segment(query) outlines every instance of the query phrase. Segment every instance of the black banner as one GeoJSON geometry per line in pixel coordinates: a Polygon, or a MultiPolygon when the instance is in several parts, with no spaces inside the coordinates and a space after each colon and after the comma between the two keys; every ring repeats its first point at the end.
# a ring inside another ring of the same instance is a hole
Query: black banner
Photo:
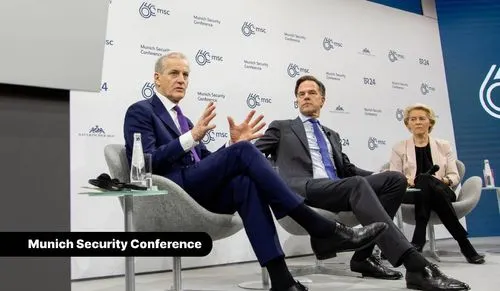
{"type": "Polygon", "coordinates": [[[0,257],[114,257],[133,256],[144,257],[165,256],[199,257],[208,255],[212,251],[213,243],[211,238],[207,233],[201,232],[0,232],[0,257]]]}

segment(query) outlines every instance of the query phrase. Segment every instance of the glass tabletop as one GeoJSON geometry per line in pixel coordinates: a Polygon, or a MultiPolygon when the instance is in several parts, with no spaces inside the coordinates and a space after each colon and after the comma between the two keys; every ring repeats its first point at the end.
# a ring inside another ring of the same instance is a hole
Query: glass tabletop
{"type": "Polygon", "coordinates": [[[131,190],[129,189],[117,191],[111,191],[98,188],[94,187],[81,187],[87,191],[79,192],[78,194],[86,195],[91,196],[109,196],[113,197],[132,196],[136,197],[137,196],[145,196],[164,195],[168,194],[168,190],[131,190]]]}

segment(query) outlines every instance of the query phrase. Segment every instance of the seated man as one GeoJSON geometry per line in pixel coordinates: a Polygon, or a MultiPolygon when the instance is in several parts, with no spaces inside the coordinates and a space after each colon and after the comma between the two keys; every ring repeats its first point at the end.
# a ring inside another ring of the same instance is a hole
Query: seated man
{"type": "MultiPolygon", "coordinates": [[[[290,187],[305,198],[305,204],[334,212],[353,211],[360,223],[366,225],[376,221],[386,222],[390,228],[375,241],[393,266],[404,264],[407,270],[406,279],[408,288],[423,290],[468,290],[467,284],[447,277],[415,250],[402,233],[393,223],[393,218],[400,204],[407,185],[406,178],[399,172],[387,172],[376,174],[357,168],[342,151],[340,140],[338,133],[320,124],[319,118],[321,109],[325,101],[325,86],[313,76],[302,76],[296,82],[295,91],[300,113],[296,119],[272,121],[264,135],[255,144],[258,149],[275,160],[281,176],[290,187]]],[[[351,260],[351,270],[367,276],[386,279],[398,279],[402,277],[401,273],[383,266],[380,261],[372,256],[373,246],[355,252],[351,260]]],[[[326,247],[321,238],[311,238],[312,247],[318,259],[325,259],[334,256],[326,247]]]]}
{"type": "Polygon", "coordinates": [[[272,290],[307,290],[304,286],[294,280],[287,268],[269,207],[277,219],[288,215],[307,230],[311,236],[321,238],[327,241],[329,251],[361,248],[369,244],[388,227],[386,223],[375,223],[358,230],[325,219],[303,203],[303,198],[291,191],[273,170],[266,159],[249,141],[262,136],[259,132],[265,125],[262,121],[263,115],[254,119],[254,111],[250,112],[244,122],[238,125],[229,116],[230,138],[230,145],[211,154],[200,141],[209,130],[215,127],[211,122],[215,116],[215,104],[210,101],[195,125],[183,115],[178,103],[184,98],[188,83],[189,67],[187,59],[180,53],[170,53],[159,58],[155,65],[154,79],[156,92],[152,98],[137,102],[129,107],[126,113],[124,125],[127,159],[131,161],[134,133],[141,133],[144,152],[152,154],[153,173],[164,176],[180,186],[203,207],[212,212],[224,214],[233,214],[236,210],[241,217],[252,247],[261,265],[267,267],[272,283],[272,290]]]}

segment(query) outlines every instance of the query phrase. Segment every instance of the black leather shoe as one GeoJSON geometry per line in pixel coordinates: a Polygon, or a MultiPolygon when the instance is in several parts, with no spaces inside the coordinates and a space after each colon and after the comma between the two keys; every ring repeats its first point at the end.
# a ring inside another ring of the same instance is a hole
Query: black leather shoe
{"type": "Polygon", "coordinates": [[[365,277],[370,277],[382,279],[393,280],[397,280],[403,277],[402,273],[398,271],[389,268],[383,265],[379,259],[373,256],[371,256],[366,259],[362,261],[355,261],[351,260],[350,267],[351,271],[355,272],[360,273],[365,277]]]}
{"type": "Polygon", "coordinates": [[[470,290],[469,285],[458,280],[448,277],[438,269],[437,265],[431,264],[419,272],[406,272],[406,284],[408,289],[420,290],[437,291],[457,291],[470,290]]]}
{"type": "Polygon", "coordinates": [[[485,262],[484,255],[480,255],[479,254],[469,257],[466,256],[466,259],[468,263],[473,264],[484,264],[485,262]]]}
{"type": "Polygon", "coordinates": [[[328,238],[311,238],[311,246],[316,256],[319,260],[327,259],[336,256],[336,252],[344,252],[358,250],[362,249],[372,244],[376,238],[384,232],[388,227],[387,223],[379,222],[373,223],[360,228],[351,228],[337,222],[336,225],[335,234],[328,238]]]}
{"type": "MultiPolygon", "coordinates": [[[[296,283],[287,289],[282,291],[307,291],[309,289],[300,283],[301,282],[296,281],[296,283]]],[[[280,291],[282,290],[279,290],[271,288],[270,291],[280,291]]]]}

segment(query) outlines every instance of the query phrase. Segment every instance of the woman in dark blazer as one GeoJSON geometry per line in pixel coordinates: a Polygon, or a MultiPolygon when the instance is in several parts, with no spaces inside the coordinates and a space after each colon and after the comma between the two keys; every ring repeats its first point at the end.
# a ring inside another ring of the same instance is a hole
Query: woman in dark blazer
{"type": "Polygon", "coordinates": [[[404,112],[404,124],[412,134],[411,138],[399,142],[393,147],[390,162],[389,170],[402,172],[406,176],[409,186],[422,190],[418,192],[406,192],[402,203],[415,204],[415,218],[416,224],[412,239],[412,243],[420,252],[423,248],[426,240],[426,229],[430,216],[431,210],[436,212],[447,229],[460,246],[461,251],[469,263],[476,264],[481,264],[485,262],[484,257],[478,254],[467,237],[467,232],[459,221],[451,203],[457,200],[456,193],[450,188],[459,184],[460,180],[456,164],[456,158],[448,141],[431,137],[430,134],[436,122],[435,114],[431,108],[423,104],[416,104],[406,108],[404,112]],[[435,165],[439,165],[439,170],[432,175],[427,173],[435,165]]]}

